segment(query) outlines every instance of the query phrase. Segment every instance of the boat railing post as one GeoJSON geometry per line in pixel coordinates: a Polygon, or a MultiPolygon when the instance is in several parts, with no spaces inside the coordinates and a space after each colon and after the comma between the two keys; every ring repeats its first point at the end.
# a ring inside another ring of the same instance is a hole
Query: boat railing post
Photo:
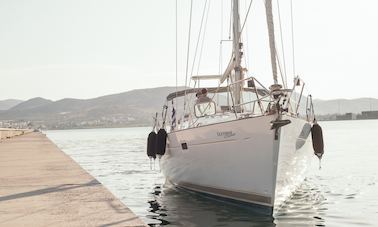
{"type": "MultiPolygon", "coordinates": [[[[293,112],[294,110],[291,104],[291,100],[292,96],[295,91],[296,83],[296,79],[293,86],[293,87],[290,92],[290,96],[288,97],[288,101],[286,103],[285,108],[288,108],[290,106],[291,111],[293,112]]],[[[295,107],[296,109],[296,106],[295,107]]]]}
{"type": "MultiPolygon", "coordinates": [[[[296,108],[295,114],[298,115],[299,108],[302,97],[303,92],[305,84],[304,81],[303,83],[300,94],[298,102],[296,108]]],[[[306,108],[307,110],[307,105],[306,108]]]]}
{"type": "Polygon", "coordinates": [[[234,84],[232,83],[227,86],[229,88],[229,92],[231,96],[232,105],[232,109],[235,115],[236,119],[238,118],[237,111],[236,113],[234,99],[232,92],[231,91],[230,85],[231,86],[234,84]]]}
{"type": "MultiPolygon", "coordinates": [[[[256,87],[255,85],[254,88],[257,99],[258,104],[260,108],[261,114],[265,113],[264,112],[262,104],[256,87]]],[[[252,77],[253,82],[254,80],[256,79],[252,77]]]]}

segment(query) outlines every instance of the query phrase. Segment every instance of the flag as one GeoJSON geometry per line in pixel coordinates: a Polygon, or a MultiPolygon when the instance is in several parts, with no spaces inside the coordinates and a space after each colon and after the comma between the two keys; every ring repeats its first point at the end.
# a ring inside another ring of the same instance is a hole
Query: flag
{"type": "Polygon", "coordinates": [[[172,112],[171,121],[172,119],[171,124],[171,130],[174,130],[176,126],[176,111],[174,107],[172,107],[172,112]]]}

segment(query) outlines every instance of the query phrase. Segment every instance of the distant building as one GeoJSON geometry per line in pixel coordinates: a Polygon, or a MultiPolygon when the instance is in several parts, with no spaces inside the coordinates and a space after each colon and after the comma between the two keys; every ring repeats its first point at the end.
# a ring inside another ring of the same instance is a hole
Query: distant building
{"type": "Polygon", "coordinates": [[[361,114],[357,115],[357,119],[378,119],[378,111],[362,111],[361,114]]]}
{"type": "Polygon", "coordinates": [[[352,120],[353,118],[353,114],[351,113],[345,113],[347,114],[340,115],[336,115],[336,120],[352,120]]]}

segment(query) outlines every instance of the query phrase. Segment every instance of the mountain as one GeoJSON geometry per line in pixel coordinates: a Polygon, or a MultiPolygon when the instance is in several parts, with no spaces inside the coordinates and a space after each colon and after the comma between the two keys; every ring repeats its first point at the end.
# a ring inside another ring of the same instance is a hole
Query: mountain
{"type": "Polygon", "coordinates": [[[161,112],[166,96],[170,93],[175,91],[176,87],[158,87],[160,88],[140,89],[117,94],[109,95],[91,99],[75,99],[67,98],[53,102],[53,101],[41,98],[36,98],[28,100],[6,111],[0,113],[0,120],[32,121],[35,125],[43,125],[49,128],[74,128],[97,127],[111,127],[132,126],[149,125],[155,112],[161,112]]]}
{"type": "Polygon", "coordinates": [[[17,105],[22,102],[23,102],[22,100],[12,99],[6,99],[8,100],[4,100],[0,101],[0,110],[7,110],[17,105]]]}
{"type": "Polygon", "coordinates": [[[40,97],[36,97],[28,100],[24,102],[22,102],[15,106],[9,109],[10,113],[11,112],[19,111],[20,112],[36,108],[42,106],[46,105],[53,102],[53,101],[45,99],[40,97]]]}
{"type": "MultiPolygon", "coordinates": [[[[7,110],[0,111],[0,122],[24,122],[24,124],[31,124],[35,127],[42,127],[52,129],[79,128],[108,127],[143,126],[147,126],[152,124],[152,117],[157,111],[161,120],[161,114],[165,99],[168,94],[175,91],[176,87],[160,87],[156,88],[141,89],[89,99],[76,99],[68,98],[56,101],[53,101],[38,97],[20,103],[7,110]]],[[[361,98],[359,99],[314,100],[315,113],[318,115],[341,114],[348,112],[357,113],[368,110],[378,110],[378,99],[368,98],[361,98]]],[[[183,86],[177,89],[182,90],[183,86]]],[[[179,109],[183,105],[178,105],[179,109]]],[[[305,102],[304,98],[301,102],[305,102]]]]}

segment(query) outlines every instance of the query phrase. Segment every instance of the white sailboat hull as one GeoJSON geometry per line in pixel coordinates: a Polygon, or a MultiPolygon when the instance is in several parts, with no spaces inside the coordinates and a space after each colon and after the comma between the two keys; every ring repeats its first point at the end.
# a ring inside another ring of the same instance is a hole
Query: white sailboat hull
{"type": "Polygon", "coordinates": [[[231,199],[265,206],[272,208],[288,198],[300,183],[304,180],[307,167],[312,154],[311,136],[308,136],[310,128],[308,123],[304,120],[283,115],[283,119],[289,119],[291,123],[280,128],[276,136],[275,130],[271,130],[271,121],[275,120],[275,116],[269,115],[259,117],[249,118],[219,123],[177,131],[168,134],[168,143],[166,152],[160,161],[161,168],[168,181],[177,186],[196,191],[231,199]],[[305,133],[301,132],[305,126],[305,133]]]}

